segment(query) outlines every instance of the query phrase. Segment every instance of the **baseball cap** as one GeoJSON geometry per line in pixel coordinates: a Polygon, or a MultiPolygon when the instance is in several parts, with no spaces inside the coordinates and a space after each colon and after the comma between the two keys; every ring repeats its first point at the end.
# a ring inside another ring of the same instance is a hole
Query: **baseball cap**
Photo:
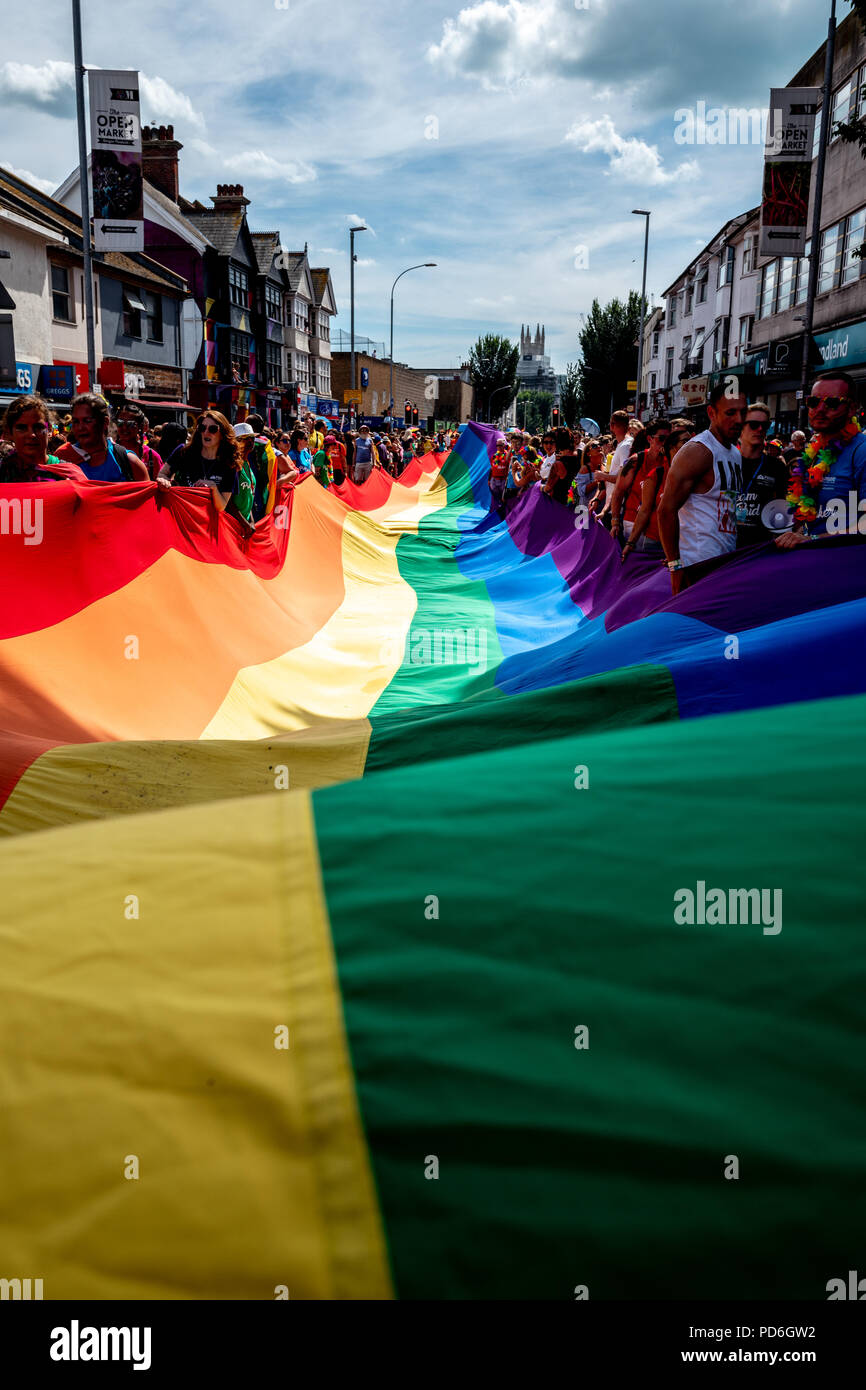
{"type": "Polygon", "coordinates": [[[254,431],[251,425],[246,422],[237,423],[233,428],[235,437],[237,438],[254,437],[254,431]]]}

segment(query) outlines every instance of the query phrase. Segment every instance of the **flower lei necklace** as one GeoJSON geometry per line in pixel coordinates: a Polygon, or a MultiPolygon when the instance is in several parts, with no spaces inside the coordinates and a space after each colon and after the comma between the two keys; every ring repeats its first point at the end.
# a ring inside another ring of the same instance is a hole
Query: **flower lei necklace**
{"type": "Polygon", "coordinates": [[[806,521],[815,520],[818,512],[817,498],[825,477],[834,465],[840,453],[855,436],[861,432],[857,420],[852,420],[832,438],[821,434],[804,449],[802,461],[792,464],[789,490],[786,499],[789,504],[796,507],[794,521],[806,521]],[[809,484],[810,494],[804,492],[804,482],[809,484]]]}

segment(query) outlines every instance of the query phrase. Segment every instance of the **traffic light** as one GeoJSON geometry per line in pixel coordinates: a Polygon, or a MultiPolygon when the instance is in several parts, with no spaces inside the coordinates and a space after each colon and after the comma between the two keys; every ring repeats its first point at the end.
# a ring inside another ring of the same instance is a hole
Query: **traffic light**
{"type": "Polygon", "coordinates": [[[419,422],[419,412],[417,406],[413,404],[412,407],[412,418],[411,422],[413,426],[418,426],[419,422]]]}
{"type": "Polygon", "coordinates": [[[412,423],[412,409],[410,401],[407,398],[404,402],[404,422],[405,426],[410,426],[412,423]]]}
{"type": "Polygon", "coordinates": [[[560,420],[560,412],[558,407],[553,407],[552,414],[552,427],[555,428],[559,426],[560,420]]]}

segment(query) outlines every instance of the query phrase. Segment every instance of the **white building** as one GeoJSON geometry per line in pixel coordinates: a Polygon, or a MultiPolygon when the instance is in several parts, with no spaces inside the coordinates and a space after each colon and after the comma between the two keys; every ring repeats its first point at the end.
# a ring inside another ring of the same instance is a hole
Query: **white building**
{"type": "Polygon", "coordinates": [[[703,410],[709,392],[724,374],[746,377],[746,390],[753,369],[745,360],[754,321],[758,279],[756,267],[760,207],[731,218],[664,292],[664,309],[654,311],[648,323],[642,379],[649,414],[663,413],[670,416],[703,410]]]}
{"type": "Polygon", "coordinates": [[[545,352],[545,327],[537,324],[534,337],[528,324],[525,329],[521,324],[520,343],[520,358],[517,368],[519,388],[546,392],[557,395],[557,378],[551,368],[549,356],[545,352]]]}

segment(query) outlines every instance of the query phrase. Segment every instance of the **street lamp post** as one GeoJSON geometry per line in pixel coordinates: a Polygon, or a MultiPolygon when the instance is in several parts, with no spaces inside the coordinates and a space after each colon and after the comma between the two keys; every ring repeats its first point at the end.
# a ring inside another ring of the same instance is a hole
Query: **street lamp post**
{"type": "Polygon", "coordinates": [[[354,267],[356,258],[354,250],[354,237],[356,233],[368,230],[364,224],[350,228],[350,378],[352,391],[357,390],[355,362],[355,311],[354,288],[354,267]]]}
{"type": "Polygon", "coordinates": [[[507,385],[501,386],[495,389],[491,394],[488,400],[488,409],[489,423],[493,423],[492,406],[492,402],[496,395],[504,391],[509,391],[513,390],[513,383],[507,385]]]}
{"type": "Polygon", "coordinates": [[[84,309],[88,371],[91,389],[95,389],[96,369],[91,233],[84,95],[84,67],[82,49],[80,0],[72,0],[73,35],[77,128],[79,152],[79,184],[80,188],[84,285],[84,309]]]}
{"type": "Polygon", "coordinates": [[[410,271],[422,268],[433,268],[438,263],[422,263],[407,268],[398,275],[393,283],[390,298],[390,362],[389,385],[389,411],[393,412],[394,401],[393,392],[393,357],[394,335],[394,293],[396,285],[401,277],[410,271]]]}
{"type": "Polygon", "coordinates": [[[814,307],[818,283],[820,234],[827,141],[829,132],[831,99],[836,30],[836,0],[832,0],[825,54],[825,72],[820,127],[820,140],[814,190],[811,244],[807,297],[803,318],[803,338],[798,427],[802,430],[806,428],[808,418],[806,400],[811,360],[814,307]]]}
{"type": "Polygon", "coordinates": [[[644,325],[646,310],[646,287],[648,252],[649,222],[651,213],[646,210],[632,209],[633,215],[641,215],[645,217],[645,242],[643,268],[640,321],[638,347],[637,381],[635,399],[635,418],[640,419],[640,403],[642,370],[643,366],[644,325]]]}

